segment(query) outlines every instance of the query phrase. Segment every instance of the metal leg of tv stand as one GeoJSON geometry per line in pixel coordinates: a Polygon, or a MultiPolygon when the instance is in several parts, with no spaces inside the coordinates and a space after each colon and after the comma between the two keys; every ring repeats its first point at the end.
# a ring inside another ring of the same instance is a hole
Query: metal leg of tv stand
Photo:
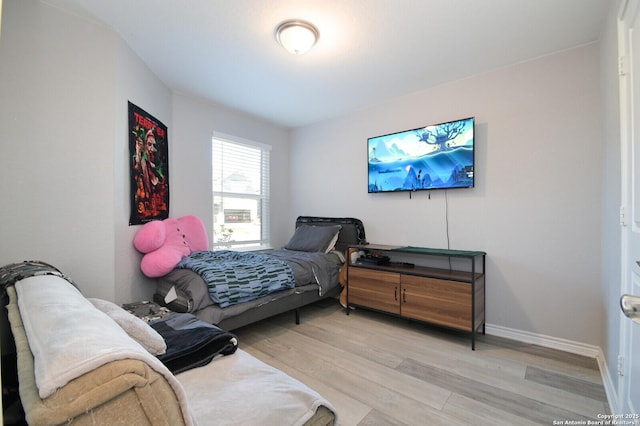
{"type": "MultiPolygon", "coordinates": [[[[477,330],[474,329],[472,333],[472,350],[475,350],[475,346],[477,330]]],[[[485,335],[486,333],[486,324],[484,321],[482,324],[482,334],[485,335]]]]}

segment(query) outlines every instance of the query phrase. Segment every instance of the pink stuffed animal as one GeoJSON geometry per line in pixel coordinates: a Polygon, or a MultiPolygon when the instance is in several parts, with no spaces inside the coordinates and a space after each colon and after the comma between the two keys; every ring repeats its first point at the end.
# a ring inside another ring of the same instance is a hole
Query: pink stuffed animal
{"type": "Polygon", "coordinates": [[[147,276],[153,278],[167,275],[185,257],[195,251],[209,250],[208,236],[204,224],[198,216],[184,216],[176,219],[172,218],[153,221],[144,224],[137,232],[134,238],[134,247],[144,255],[141,262],[141,270],[147,276]]]}

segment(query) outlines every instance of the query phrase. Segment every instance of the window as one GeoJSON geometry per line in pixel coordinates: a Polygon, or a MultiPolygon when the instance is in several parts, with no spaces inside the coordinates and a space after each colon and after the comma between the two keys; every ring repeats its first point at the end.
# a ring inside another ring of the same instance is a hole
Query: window
{"type": "Polygon", "coordinates": [[[212,141],[213,220],[213,249],[251,249],[266,248],[270,246],[269,231],[269,162],[270,146],[264,145],[215,132],[212,141]]]}

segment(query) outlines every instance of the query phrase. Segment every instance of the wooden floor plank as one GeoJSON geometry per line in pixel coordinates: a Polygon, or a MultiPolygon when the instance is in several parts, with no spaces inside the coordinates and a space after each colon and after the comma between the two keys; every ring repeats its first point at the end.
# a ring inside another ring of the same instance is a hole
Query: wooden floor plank
{"type": "MultiPolygon", "coordinates": [[[[590,416],[594,409],[606,410],[602,402],[594,401],[577,394],[562,392],[557,389],[528,383],[524,380],[527,364],[521,361],[508,356],[495,359],[487,356],[468,356],[481,351],[471,351],[467,344],[450,347],[447,343],[445,348],[438,344],[440,339],[435,340],[430,337],[430,333],[421,333],[408,339],[404,339],[402,334],[398,334],[398,328],[391,327],[392,332],[388,335],[376,324],[377,332],[375,338],[363,339],[372,353],[380,353],[383,349],[375,348],[376,344],[395,352],[402,356],[452,372],[476,380],[535,399],[552,404],[561,401],[566,404],[574,406],[577,413],[590,416]],[[442,356],[444,352],[448,356],[442,356]]],[[[335,326],[347,334],[360,326],[366,327],[359,332],[364,336],[368,336],[366,326],[366,316],[350,315],[351,319],[345,324],[343,318],[339,318],[335,326]]],[[[337,317],[333,314],[324,318],[321,327],[329,328],[330,321],[337,317]]],[[[349,343],[338,346],[343,349],[349,343]]],[[[537,362],[539,357],[535,355],[537,362]]]]}
{"type": "Polygon", "coordinates": [[[585,420],[589,418],[566,409],[552,405],[536,400],[483,383],[436,368],[408,359],[398,366],[398,370],[449,390],[454,393],[460,394],[485,404],[533,421],[552,423],[553,420],[562,419],[585,420]]]}
{"type": "Polygon", "coordinates": [[[580,355],[570,353],[554,349],[494,336],[487,335],[479,337],[483,350],[491,351],[491,357],[499,360],[516,359],[528,365],[536,366],[550,371],[554,371],[561,374],[568,374],[572,376],[598,384],[602,384],[602,376],[596,359],[580,355]]]}
{"type": "Polygon", "coordinates": [[[564,390],[596,400],[602,401],[606,400],[606,394],[603,387],[592,382],[568,376],[569,375],[560,374],[536,367],[532,366],[528,366],[525,378],[527,380],[564,390]]]}
{"type": "Polygon", "coordinates": [[[480,424],[509,425],[552,424],[553,420],[595,419],[598,414],[607,414],[606,396],[597,363],[594,359],[491,336],[478,336],[476,351],[471,351],[468,334],[433,327],[362,309],[347,314],[334,300],[328,300],[301,309],[301,325],[295,325],[292,313],[283,314],[234,331],[238,335],[241,348],[315,389],[333,403],[339,413],[340,426],[369,425],[476,425],[480,424]]]}
{"type": "Polygon", "coordinates": [[[436,409],[441,409],[449,396],[449,392],[443,389],[412,377],[405,377],[398,375],[396,370],[353,354],[346,355],[337,347],[316,341],[301,333],[302,326],[298,326],[284,337],[286,344],[277,338],[265,339],[252,345],[289,365],[309,374],[324,376],[327,359],[331,364],[330,369],[336,374],[347,376],[357,376],[363,380],[370,386],[384,388],[408,398],[419,398],[418,402],[423,405],[428,405],[436,409]]]}
{"type": "Polygon", "coordinates": [[[381,413],[376,410],[371,410],[369,414],[357,425],[362,426],[411,426],[400,422],[396,419],[385,415],[381,413]]]}
{"type": "Polygon", "coordinates": [[[464,396],[459,394],[454,393],[449,400],[443,409],[443,411],[459,419],[461,424],[481,425],[502,426],[532,426],[539,425],[540,423],[522,417],[464,396]]]}

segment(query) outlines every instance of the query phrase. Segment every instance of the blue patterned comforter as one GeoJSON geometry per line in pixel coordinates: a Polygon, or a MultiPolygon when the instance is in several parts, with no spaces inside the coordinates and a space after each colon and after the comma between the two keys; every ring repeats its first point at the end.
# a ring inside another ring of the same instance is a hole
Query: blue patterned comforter
{"type": "Polygon", "coordinates": [[[260,253],[246,252],[224,251],[197,251],[182,259],[175,268],[190,269],[202,276],[207,285],[211,298],[223,308],[231,305],[248,301],[261,297],[273,292],[295,287],[295,280],[292,268],[284,261],[260,253]]]}

